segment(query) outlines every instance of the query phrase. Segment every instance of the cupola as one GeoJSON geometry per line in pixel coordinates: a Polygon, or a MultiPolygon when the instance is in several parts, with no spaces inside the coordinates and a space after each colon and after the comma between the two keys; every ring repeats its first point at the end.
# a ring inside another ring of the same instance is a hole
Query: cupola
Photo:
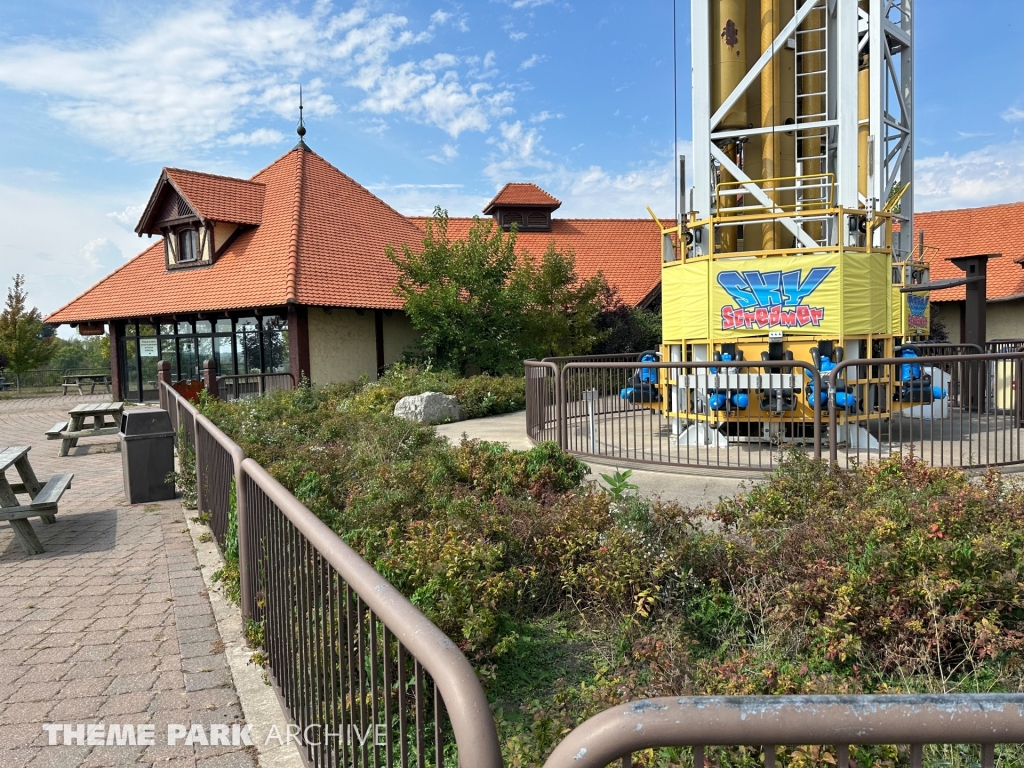
{"type": "Polygon", "coordinates": [[[507,231],[514,223],[519,231],[551,231],[551,223],[552,213],[562,205],[560,201],[533,183],[507,183],[488,204],[482,212],[486,215],[492,215],[501,227],[507,231]]]}

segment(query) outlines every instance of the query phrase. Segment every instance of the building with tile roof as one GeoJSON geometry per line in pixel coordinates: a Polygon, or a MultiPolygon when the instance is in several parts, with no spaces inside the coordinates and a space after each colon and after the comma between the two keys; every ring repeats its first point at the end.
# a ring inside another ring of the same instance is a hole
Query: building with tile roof
{"type": "MultiPolygon", "coordinates": [[[[1024,270],[1020,261],[1024,256],[1024,203],[1011,203],[978,208],[916,213],[913,221],[919,238],[923,232],[926,256],[930,262],[930,281],[964,277],[964,273],[951,262],[952,258],[982,254],[1000,254],[987,262],[987,339],[1024,339],[1024,270]]],[[[945,326],[951,341],[960,342],[963,338],[963,306],[965,299],[965,286],[931,292],[932,316],[945,326]]]]}
{"type": "MultiPolygon", "coordinates": [[[[83,332],[102,333],[104,324],[110,332],[112,375],[119,400],[156,400],[156,362],[168,359],[174,380],[198,379],[203,360],[212,359],[220,376],[285,372],[320,383],[375,376],[382,367],[400,359],[416,336],[396,294],[397,270],[385,255],[386,246],[421,248],[425,219],[402,215],[300,142],[293,149],[248,180],[170,168],[163,169],[135,232],[159,239],[94,286],[47,317],[47,323],[76,325],[83,332]]],[[[655,302],[660,294],[660,228],[650,219],[593,220],[553,218],[560,202],[534,184],[507,184],[485,209],[501,227],[520,227],[519,252],[542,255],[549,243],[576,252],[578,273],[585,278],[602,271],[623,302],[636,305],[655,302]]],[[[472,219],[451,219],[450,236],[457,238],[467,233],[472,219]]]]}

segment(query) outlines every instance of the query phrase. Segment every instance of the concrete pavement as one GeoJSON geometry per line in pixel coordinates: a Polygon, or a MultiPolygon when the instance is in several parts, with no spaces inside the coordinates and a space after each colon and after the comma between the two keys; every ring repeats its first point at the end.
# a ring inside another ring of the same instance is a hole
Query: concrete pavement
{"type": "Polygon", "coordinates": [[[240,723],[243,716],[182,508],[178,500],[134,506],[125,504],[116,436],[83,439],[67,458],[57,458],[59,442],[45,440],[43,433],[76,403],[104,400],[103,395],[0,400],[0,446],[29,445],[32,465],[42,482],[55,473],[74,472],[75,480],[62,499],[54,526],[31,520],[46,552],[28,557],[16,541],[11,527],[0,521],[0,768],[133,765],[202,768],[250,767],[257,764],[253,747],[167,745],[167,724],[222,724],[240,723]],[[42,724],[155,725],[154,746],[92,746],[84,744],[50,746],[42,724]]]}

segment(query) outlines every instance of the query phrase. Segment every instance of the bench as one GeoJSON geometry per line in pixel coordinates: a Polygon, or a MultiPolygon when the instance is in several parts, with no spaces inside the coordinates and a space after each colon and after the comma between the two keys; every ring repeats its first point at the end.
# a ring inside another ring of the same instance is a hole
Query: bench
{"type": "Polygon", "coordinates": [[[55,475],[42,485],[37,478],[28,458],[29,446],[17,446],[4,449],[0,454],[0,519],[10,523],[21,546],[29,554],[38,554],[44,550],[28,518],[39,517],[45,525],[55,523],[59,500],[70,486],[74,475],[69,473],[55,475]],[[5,474],[13,465],[21,478],[21,483],[9,483],[5,474]],[[23,505],[16,496],[20,493],[30,496],[30,501],[23,505]]]}
{"type": "Polygon", "coordinates": [[[58,439],[62,439],[63,433],[68,428],[68,421],[56,423],[50,430],[47,430],[45,434],[48,440],[58,439]]]}

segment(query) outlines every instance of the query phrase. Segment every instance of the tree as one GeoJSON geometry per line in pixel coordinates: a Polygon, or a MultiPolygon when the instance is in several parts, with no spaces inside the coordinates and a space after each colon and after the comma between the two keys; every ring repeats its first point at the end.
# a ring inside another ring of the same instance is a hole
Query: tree
{"type": "Polygon", "coordinates": [[[35,308],[27,309],[27,294],[24,290],[24,275],[17,274],[14,278],[14,286],[8,290],[6,305],[0,316],[0,353],[7,359],[7,369],[17,376],[43,365],[51,358],[55,347],[52,336],[46,337],[40,312],[35,308]]]}
{"type": "Polygon", "coordinates": [[[511,362],[521,358],[519,325],[521,317],[521,301],[507,289],[516,265],[514,232],[507,234],[476,218],[466,239],[452,241],[448,236],[448,213],[437,207],[427,226],[422,250],[416,252],[404,245],[400,254],[389,247],[386,255],[400,271],[395,292],[403,298],[405,310],[414,326],[421,332],[420,351],[440,367],[465,374],[471,366],[493,373],[506,373],[511,367],[511,362]]]}
{"type": "Polygon", "coordinates": [[[613,304],[614,296],[601,272],[586,280],[578,278],[575,269],[575,256],[572,251],[558,252],[551,243],[540,261],[536,263],[528,254],[522,258],[513,279],[512,290],[525,298],[523,320],[523,347],[527,357],[566,356],[584,354],[590,351],[604,336],[596,324],[603,309],[613,304]]]}
{"type": "Polygon", "coordinates": [[[396,293],[403,298],[404,308],[414,327],[422,333],[416,355],[429,358],[435,365],[464,374],[476,370],[496,374],[521,373],[524,358],[585,353],[602,337],[594,323],[613,295],[601,274],[583,281],[576,275],[574,254],[559,252],[552,245],[538,261],[528,255],[516,256],[516,229],[506,233],[491,222],[475,218],[465,239],[453,241],[448,234],[448,213],[438,207],[427,224],[423,247],[416,252],[404,245],[400,253],[389,247],[386,254],[399,270],[396,293]]]}

